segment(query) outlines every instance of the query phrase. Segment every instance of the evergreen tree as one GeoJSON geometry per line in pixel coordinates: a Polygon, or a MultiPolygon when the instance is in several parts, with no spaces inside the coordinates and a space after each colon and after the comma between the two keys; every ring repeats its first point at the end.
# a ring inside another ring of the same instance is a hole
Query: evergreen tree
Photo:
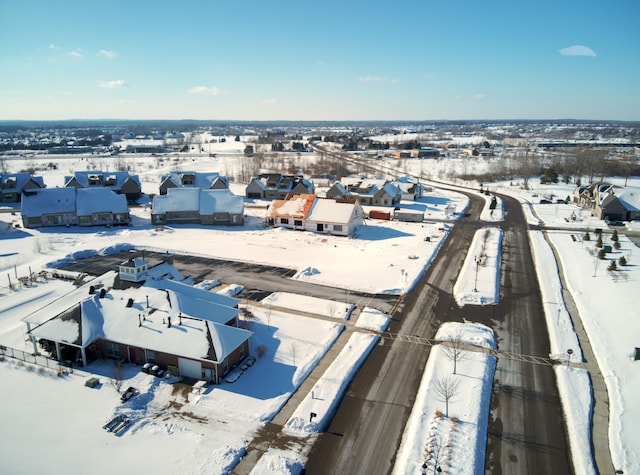
{"type": "Polygon", "coordinates": [[[599,234],[598,237],[596,244],[597,249],[598,248],[602,248],[603,246],[602,234],[599,234]]]}
{"type": "Polygon", "coordinates": [[[611,239],[612,241],[617,242],[619,241],[619,238],[618,233],[616,229],[614,229],[611,239]]]}
{"type": "Polygon", "coordinates": [[[627,265],[627,261],[625,257],[626,256],[621,256],[618,261],[620,265],[621,266],[625,266],[627,265]]]}

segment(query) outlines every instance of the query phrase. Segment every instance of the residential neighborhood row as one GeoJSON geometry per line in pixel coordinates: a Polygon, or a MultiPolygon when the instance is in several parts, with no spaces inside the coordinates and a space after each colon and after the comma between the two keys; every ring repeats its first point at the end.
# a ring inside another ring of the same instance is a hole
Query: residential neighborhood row
{"type": "MultiPolygon", "coordinates": [[[[246,187],[244,196],[235,195],[229,189],[229,179],[216,172],[173,171],[162,177],[157,195],[152,196],[150,218],[153,225],[191,224],[241,226],[245,223],[245,204],[261,200],[268,201],[267,224],[295,229],[305,229],[317,232],[351,236],[359,221],[369,216],[369,211],[363,211],[362,206],[390,208],[392,212],[378,214],[371,209],[371,217],[412,221],[422,221],[425,217],[420,213],[403,211],[400,206],[401,201],[417,201],[432,190],[428,186],[408,177],[402,177],[393,181],[381,179],[346,177],[331,184],[318,194],[313,181],[300,175],[287,175],[276,173],[264,173],[252,178],[246,187]]],[[[65,178],[65,187],[47,188],[42,177],[33,175],[26,172],[0,175],[0,191],[2,203],[19,203],[23,227],[30,228],[53,226],[82,226],[127,225],[131,222],[129,206],[143,196],[141,183],[138,176],[125,171],[106,172],[98,171],[79,171],[65,178]]],[[[600,182],[576,187],[571,201],[598,218],[613,221],[630,221],[640,219],[640,190],[630,187],[621,188],[607,183],[600,182]]]]}

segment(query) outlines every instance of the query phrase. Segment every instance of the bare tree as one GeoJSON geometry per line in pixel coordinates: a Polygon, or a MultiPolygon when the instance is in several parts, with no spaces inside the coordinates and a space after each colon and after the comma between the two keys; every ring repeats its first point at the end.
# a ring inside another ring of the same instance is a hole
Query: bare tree
{"type": "Polygon", "coordinates": [[[536,172],[536,164],[534,158],[533,153],[528,150],[521,152],[517,152],[514,157],[517,164],[518,169],[518,173],[522,175],[523,181],[523,186],[525,190],[529,190],[529,180],[532,175],[536,172]]]}
{"type": "Polygon", "coordinates": [[[124,377],[124,371],[122,365],[118,362],[116,362],[110,376],[110,383],[119,394],[123,385],[124,377]]]}
{"type": "Polygon", "coordinates": [[[443,456],[444,446],[437,433],[429,440],[429,441],[424,450],[424,462],[422,466],[422,473],[426,474],[428,468],[432,467],[434,475],[438,473],[443,456]]]}
{"type": "Polygon", "coordinates": [[[443,341],[442,347],[447,357],[454,362],[453,369],[453,375],[457,374],[457,362],[464,358],[464,347],[463,332],[460,330],[450,336],[447,340],[443,341]]]}
{"type": "Polygon", "coordinates": [[[440,401],[445,403],[445,417],[448,417],[448,405],[450,400],[457,394],[458,390],[459,381],[453,379],[449,377],[441,378],[437,377],[432,383],[436,396],[440,401]]]}

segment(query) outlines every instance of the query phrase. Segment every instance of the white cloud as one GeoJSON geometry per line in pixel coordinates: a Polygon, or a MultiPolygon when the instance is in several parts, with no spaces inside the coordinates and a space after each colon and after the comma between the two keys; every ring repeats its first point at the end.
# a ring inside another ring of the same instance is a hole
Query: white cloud
{"type": "Polygon", "coordinates": [[[117,55],[118,57],[118,53],[114,51],[111,51],[102,49],[99,52],[100,55],[111,59],[116,57],[117,55]]]}
{"type": "Polygon", "coordinates": [[[78,49],[79,50],[72,51],[68,53],[68,55],[75,58],[82,59],[83,57],[83,53],[78,49]]]}
{"type": "Polygon", "coordinates": [[[59,47],[54,44],[49,44],[49,49],[54,50],[58,50],[61,48],[59,47]]]}
{"type": "Polygon", "coordinates": [[[486,94],[480,93],[473,95],[473,99],[478,100],[482,100],[486,98],[486,94]]]}
{"type": "Polygon", "coordinates": [[[390,82],[395,84],[399,82],[399,80],[394,78],[390,78],[377,76],[364,76],[359,78],[359,81],[363,83],[371,83],[375,82],[382,83],[386,83],[390,82]]]}
{"type": "Polygon", "coordinates": [[[559,53],[564,56],[588,56],[595,57],[596,53],[590,48],[582,45],[574,45],[569,47],[563,48],[559,50],[559,53]]]}
{"type": "Polygon", "coordinates": [[[114,80],[110,81],[100,81],[98,82],[98,86],[102,88],[107,88],[114,89],[128,87],[128,84],[123,80],[114,80]]]}
{"type": "Polygon", "coordinates": [[[261,101],[261,104],[266,105],[270,105],[277,104],[278,102],[278,100],[274,98],[270,99],[268,99],[261,101]]]}
{"type": "Polygon", "coordinates": [[[219,94],[220,92],[219,88],[215,86],[211,87],[201,86],[197,86],[193,87],[187,91],[188,94],[209,95],[215,96],[219,94]]]}

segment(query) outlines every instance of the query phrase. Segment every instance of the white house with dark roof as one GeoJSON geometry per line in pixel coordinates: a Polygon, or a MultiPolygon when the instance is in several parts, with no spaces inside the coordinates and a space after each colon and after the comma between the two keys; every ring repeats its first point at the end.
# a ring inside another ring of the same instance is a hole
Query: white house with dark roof
{"type": "Polygon", "coordinates": [[[134,285],[121,290],[115,288],[118,273],[112,271],[24,319],[28,334],[34,343],[34,350],[38,352],[38,346],[60,360],[69,360],[85,365],[96,359],[109,358],[133,364],[151,363],[180,376],[217,383],[249,354],[249,344],[252,332],[238,327],[238,315],[237,300],[167,279],[149,279],[149,285],[134,285]],[[93,289],[102,291],[89,295],[93,289]]]}
{"type": "Polygon", "coordinates": [[[154,225],[175,224],[232,225],[244,225],[244,198],[233,194],[227,189],[205,190],[197,188],[169,188],[167,194],[155,196],[152,203],[151,220],[154,225]]]}
{"type": "Polygon", "coordinates": [[[117,225],[127,225],[130,221],[130,216],[125,195],[117,194],[106,188],[82,189],[72,188],[46,188],[24,192],[21,204],[21,211],[22,221],[25,228],[78,225],[82,226],[117,225]]]}

